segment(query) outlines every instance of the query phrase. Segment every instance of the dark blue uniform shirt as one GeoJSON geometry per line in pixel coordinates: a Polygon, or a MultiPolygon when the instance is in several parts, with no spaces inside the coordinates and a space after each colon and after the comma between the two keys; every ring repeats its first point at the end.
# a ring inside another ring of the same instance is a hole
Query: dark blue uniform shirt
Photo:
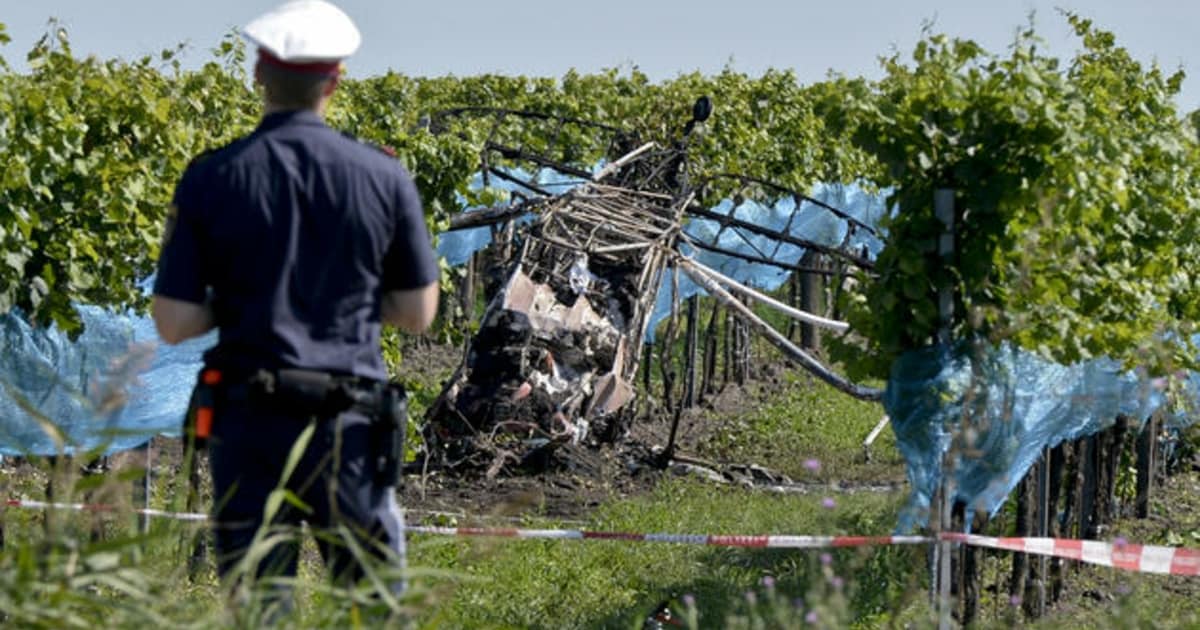
{"type": "Polygon", "coordinates": [[[206,364],[236,374],[263,368],[297,367],[380,379],[387,378],[380,350],[381,300],[385,291],[420,288],[438,279],[438,271],[416,186],[401,165],[382,151],[333,131],[312,111],[268,114],[253,133],[190,164],[175,191],[174,212],[158,265],[155,294],[201,304],[211,295],[220,342],[205,356],[206,364]]]}

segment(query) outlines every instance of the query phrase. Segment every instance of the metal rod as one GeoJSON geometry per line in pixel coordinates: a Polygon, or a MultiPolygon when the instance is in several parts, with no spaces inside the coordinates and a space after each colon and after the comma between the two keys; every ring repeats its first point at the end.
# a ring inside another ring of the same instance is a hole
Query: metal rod
{"type": "Polygon", "coordinates": [[[877,401],[882,399],[883,391],[862,386],[851,382],[834,373],[817,361],[756,315],[751,310],[693,264],[689,259],[677,257],[676,262],[692,279],[703,287],[709,294],[723,303],[733,312],[738,313],[739,318],[752,325],[774,345],[809,371],[837,389],[857,398],[877,401]]]}
{"type": "Polygon", "coordinates": [[[742,284],[724,275],[719,272],[692,260],[691,264],[695,265],[721,284],[734,291],[773,308],[794,319],[840,332],[847,331],[850,325],[846,322],[832,320],[792,307],[742,284]]]}
{"type": "Polygon", "coordinates": [[[648,142],[602,168],[592,179],[596,181],[603,179],[647,151],[656,147],[655,142],[648,142]]]}
{"type": "Polygon", "coordinates": [[[768,265],[795,272],[801,272],[819,274],[829,276],[834,276],[841,273],[837,271],[810,267],[753,256],[711,245],[682,236],[682,240],[689,245],[697,248],[753,263],[768,265]]]}

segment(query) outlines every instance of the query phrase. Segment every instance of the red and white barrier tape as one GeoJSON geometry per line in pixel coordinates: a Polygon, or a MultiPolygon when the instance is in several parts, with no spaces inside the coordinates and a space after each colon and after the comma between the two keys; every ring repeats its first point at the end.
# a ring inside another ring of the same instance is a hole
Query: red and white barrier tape
{"type": "Polygon", "coordinates": [[[410,526],[406,530],[415,533],[450,536],[501,537],[527,539],[555,539],[616,540],[630,542],[650,542],[732,547],[763,548],[830,548],[880,545],[924,544],[933,541],[927,536],[880,536],[876,537],[842,536],[741,535],[707,535],[643,533],[603,532],[579,530],[544,529],[485,528],[410,526]]]}
{"type": "Polygon", "coordinates": [[[9,507],[45,510],[49,509],[92,512],[96,513],[122,511],[126,511],[141,515],[185,521],[203,521],[209,518],[207,514],[197,513],[182,513],[144,508],[128,510],[122,507],[110,505],[98,504],[70,503],[56,503],[31,500],[19,500],[11,499],[5,501],[4,506],[9,507]]]}
{"type": "Polygon", "coordinates": [[[975,546],[1056,557],[1138,572],[1191,576],[1200,576],[1200,550],[1187,548],[1143,545],[1123,542],[1107,542],[1083,540],[1044,538],[1001,538],[959,533],[943,533],[941,539],[975,546]]]}
{"type": "MultiPolygon", "coordinates": [[[[925,544],[932,543],[936,538],[925,536],[804,536],[782,535],[722,535],[604,532],[583,530],[410,526],[406,528],[411,533],[447,536],[564,540],[605,540],[702,545],[725,547],[806,549],[925,544]]],[[[937,539],[973,546],[1055,557],[1138,572],[1200,577],[1200,550],[1180,547],[1153,546],[1128,543],[1046,538],[1001,538],[959,533],[942,533],[937,539]]],[[[75,503],[58,503],[13,499],[4,501],[5,507],[102,512],[118,511],[118,506],[75,503]]],[[[178,513],[149,509],[134,509],[135,514],[186,521],[203,521],[209,518],[205,513],[178,513]]]]}
{"type": "MultiPolygon", "coordinates": [[[[958,533],[942,533],[937,539],[974,546],[1056,557],[1138,572],[1193,576],[1200,575],[1200,550],[1178,547],[1152,546],[1127,543],[1044,538],[1000,538],[958,533]]],[[[414,533],[474,537],[502,537],[528,539],[579,539],[677,543],[731,547],[784,548],[831,548],[932,543],[936,538],[923,536],[896,536],[864,537],[856,536],[712,535],[647,534],[561,530],[462,528],[411,526],[407,529],[414,533]]]]}

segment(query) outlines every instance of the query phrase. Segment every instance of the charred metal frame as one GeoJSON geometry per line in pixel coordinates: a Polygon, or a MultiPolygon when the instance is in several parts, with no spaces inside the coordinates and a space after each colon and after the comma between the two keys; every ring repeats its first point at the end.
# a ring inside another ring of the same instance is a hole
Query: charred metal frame
{"type": "MultiPolygon", "coordinates": [[[[497,350],[495,339],[472,339],[460,367],[427,415],[427,440],[461,454],[482,448],[493,457],[490,473],[507,463],[528,461],[530,444],[549,447],[599,436],[610,442],[627,430],[639,362],[646,355],[643,341],[663,274],[670,267],[691,277],[743,324],[762,333],[785,354],[840,390],[859,398],[879,399],[881,392],[848,382],[826,368],[757,316],[734,293],[807,322],[844,330],[846,325],[796,310],[708,269],[680,253],[681,244],[779,268],[842,276],[847,265],[870,272],[874,263],[845,245],[855,230],[876,230],[838,209],[786,187],[753,177],[722,173],[690,186],[687,175],[687,136],[703,114],[699,101],[681,139],[668,148],[638,143],[636,135],[609,125],[540,113],[488,108],[462,108],[440,113],[433,118],[434,131],[445,131],[454,117],[490,117],[491,125],[480,159],[485,181],[492,176],[517,184],[530,193],[514,203],[452,216],[450,230],[504,224],[511,235],[516,218],[533,213],[534,221],[520,230],[518,251],[510,253],[507,281],[485,311],[480,331],[506,338],[497,350]],[[708,210],[704,196],[724,179],[739,186],[735,199],[744,199],[749,188],[771,199],[790,198],[821,207],[848,223],[850,231],[842,247],[829,247],[792,234],[794,215],[780,231],[735,218],[736,203],[728,215],[708,210]],[[614,160],[595,174],[549,153],[562,146],[566,127],[585,127],[614,160]],[[501,166],[521,162],[580,179],[577,187],[557,195],[538,182],[513,175],[501,166]],[[544,152],[498,142],[504,123],[549,124],[544,152]],[[842,270],[813,269],[778,258],[783,245],[802,247],[841,261],[842,270]],[[720,228],[710,243],[683,234],[683,227],[689,218],[715,221],[720,228]],[[752,255],[717,246],[719,235],[730,230],[755,251],[752,255]],[[487,367],[498,351],[509,358],[496,374],[487,367]],[[762,237],[774,245],[772,252],[762,251],[747,235],[762,237]],[[561,343],[573,334],[587,337],[577,346],[561,343]],[[488,419],[478,417],[485,406],[488,419]]],[[[674,306],[671,322],[672,338],[679,305],[674,306]]]]}

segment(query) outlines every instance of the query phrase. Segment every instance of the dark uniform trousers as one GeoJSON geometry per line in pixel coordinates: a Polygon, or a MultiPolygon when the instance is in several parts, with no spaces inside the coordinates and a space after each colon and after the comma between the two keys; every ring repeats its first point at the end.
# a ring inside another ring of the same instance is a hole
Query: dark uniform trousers
{"type": "MultiPolygon", "coordinates": [[[[390,554],[401,570],[407,567],[403,514],[395,498],[395,487],[378,483],[368,466],[373,450],[369,420],[360,413],[348,411],[335,418],[316,418],[316,429],[286,485],[308,509],[301,510],[285,501],[271,523],[298,526],[303,521],[315,530],[320,553],[335,581],[345,584],[356,582],[364,572],[335,528],[345,526],[362,550],[383,559],[390,554]],[[390,553],[378,548],[384,544],[390,553]]],[[[312,419],[286,414],[232,395],[218,395],[209,447],[209,459],[213,478],[215,537],[219,575],[228,576],[249,548],[262,521],[269,494],[279,486],[290,451],[312,419]]],[[[286,543],[274,545],[255,569],[256,576],[293,576],[297,569],[300,536],[293,536],[286,543]]],[[[390,587],[397,594],[406,588],[405,580],[397,579],[390,587]]]]}

